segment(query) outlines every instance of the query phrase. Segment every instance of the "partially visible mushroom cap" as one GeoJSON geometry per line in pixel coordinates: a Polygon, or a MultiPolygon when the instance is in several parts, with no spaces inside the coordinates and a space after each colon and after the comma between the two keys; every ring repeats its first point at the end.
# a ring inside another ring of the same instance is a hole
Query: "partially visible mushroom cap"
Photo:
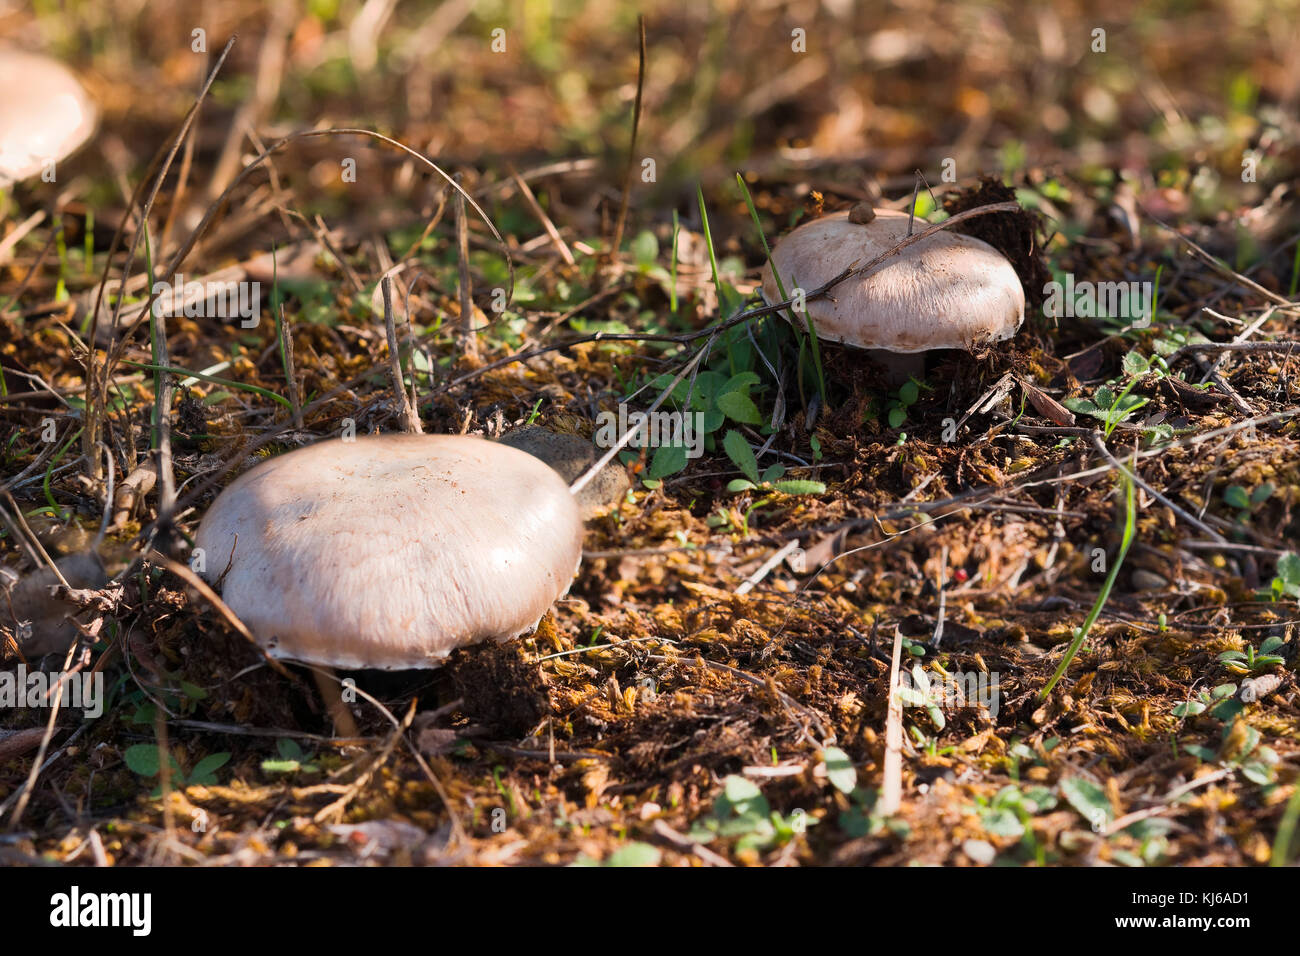
{"type": "MultiPolygon", "coordinates": [[[[62,582],[49,567],[41,567],[25,575],[15,585],[6,602],[0,591],[0,623],[16,632],[20,649],[26,658],[31,659],[50,653],[65,653],[80,632],[67,618],[78,613],[79,607],[52,597],[51,589],[62,582]]],[[[107,574],[99,557],[92,551],[72,553],[57,559],[55,563],[66,581],[73,588],[99,588],[107,581],[107,574]]]]}
{"type": "MultiPolygon", "coordinates": [[[[940,348],[970,349],[981,343],[1012,338],[1024,319],[1024,290],[1011,263],[996,250],[980,240],[946,229],[897,253],[867,273],[850,278],[833,287],[828,297],[807,301],[807,312],[820,338],[862,348],[912,354],[940,348]]],[[[784,300],[771,271],[774,265],[789,296],[796,287],[808,293],[830,281],[852,265],[862,266],[893,247],[908,234],[908,214],[879,208],[866,223],[851,223],[848,212],[831,214],[798,227],[777,244],[763,273],[763,294],[770,303],[784,300]]],[[[918,218],[915,230],[927,224],[918,218]]]]}
{"type": "Polygon", "coordinates": [[[0,47],[0,185],[24,179],[41,171],[47,162],[62,160],[88,139],[97,124],[97,109],[73,74],[59,63],[46,57],[7,47],[0,47]]]}
{"type": "Polygon", "coordinates": [[[351,440],[329,440],[290,452],[256,466],[225,489],[206,513],[195,538],[204,555],[203,577],[221,584],[223,598],[272,656],[345,668],[405,669],[435,667],[455,648],[487,640],[505,640],[532,630],[551,605],[568,590],[581,557],[583,528],[578,509],[563,480],[541,461],[516,449],[471,436],[388,435],[351,440]]]}
{"type": "MultiPolygon", "coordinates": [[[[541,426],[529,425],[514,429],[498,439],[501,443],[522,450],[546,463],[560,475],[570,485],[590,468],[604,452],[590,442],[578,436],[554,432],[541,426]]],[[[623,500],[631,486],[625,466],[615,458],[600,470],[589,483],[578,492],[576,499],[585,520],[606,510],[623,500]]]]}

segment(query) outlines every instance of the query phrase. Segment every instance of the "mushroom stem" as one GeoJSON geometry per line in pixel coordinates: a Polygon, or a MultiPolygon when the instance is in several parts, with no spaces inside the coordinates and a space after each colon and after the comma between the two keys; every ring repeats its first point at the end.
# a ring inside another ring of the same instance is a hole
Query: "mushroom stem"
{"type": "Polygon", "coordinates": [[[324,704],[333,722],[337,735],[345,737],[355,738],[360,736],[358,725],[342,698],[340,687],[340,682],[332,668],[314,667],[311,670],[324,704]]]}
{"type": "Polygon", "coordinates": [[[898,353],[883,349],[867,349],[867,357],[886,368],[885,382],[894,389],[905,383],[912,377],[923,378],[926,370],[926,353],[898,353]]]}

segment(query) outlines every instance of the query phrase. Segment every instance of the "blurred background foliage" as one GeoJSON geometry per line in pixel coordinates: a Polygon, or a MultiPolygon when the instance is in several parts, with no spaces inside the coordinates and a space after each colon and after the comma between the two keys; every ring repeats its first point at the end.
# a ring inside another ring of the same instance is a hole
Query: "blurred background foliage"
{"type": "MultiPolygon", "coordinates": [[[[207,60],[191,50],[193,30],[203,28],[212,54],[235,32],[241,37],[214,91],[201,144],[219,150],[227,135],[219,117],[254,121],[265,136],[311,125],[363,125],[387,132],[439,159],[484,167],[549,157],[600,156],[614,173],[601,179],[616,189],[628,138],[637,71],[636,16],[646,15],[649,54],[640,153],[656,158],[659,189],[686,196],[695,178],[717,183],[738,167],[761,173],[838,163],[878,177],[886,190],[909,188],[914,167],[937,183],[942,160],[951,157],[962,180],[984,171],[1013,175],[1026,166],[1131,171],[1148,186],[1187,189],[1202,204],[1225,180],[1239,185],[1243,153],[1257,152],[1261,185],[1276,167],[1296,168],[1296,107],[1300,97],[1300,18],[1295,0],[1170,0],[1159,2],[954,3],[916,0],[885,4],[830,0],[634,4],[601,0],[306,0],[171,2],[136,0],[39,1],[29,6],[0,4],[0,35],[20,45],[45,49],[80,69],[105,109],[103,155],[134,180],[162,137],[187,111],[207,60]],[[493,52],[493,30],[504,30],[505,52],[493,52]],[[1105,30],[1105,52],[1094,52],[1098,30],[1105,30]],[[807,52],[794,52],[800,30],[807,52]]],[[[1248,188],[1236,201],[1257,201],[1248,188]]]]}

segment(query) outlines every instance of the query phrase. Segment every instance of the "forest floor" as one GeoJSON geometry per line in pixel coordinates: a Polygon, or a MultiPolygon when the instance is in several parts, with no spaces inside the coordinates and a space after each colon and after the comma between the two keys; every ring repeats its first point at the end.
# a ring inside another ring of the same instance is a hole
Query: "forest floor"
{"type": "MultiPolygon", "coordinates": [[[[335,20],[300,11],[240,39],[139,228],[154,151],[175,141],[201,72],[181,54],[156,49],[127,21],[120,41],[87,47],[74,29],[58,43],[83,54],[105,106],[105,145],[68,161],[58,187],[22,183],[0,200],[0,462],[5,564],[26,572],[16,540],[30,530],[52,556],[99,548],[114,582],[79,614],[90,652],[78,665],[104,676],[104,710],[95,720],[63,706],[0,712],[0,864],[1290,864],[1300,815],[1300,130],[1285,111],[1257,105],[1296,95],[1277,66],[1253,87],[1233,41],[1210,93],[1197,86],[1199,57],[1227,28],[1211,9],[1186,20],[1159,81],[1121,71],[1052,83],[1030,70],[1034,115],[1080,102],[1077,136],[1016,127],[1015,84],[976,47],[911,38],[882,22],[871,96],[834,86],[832,54],[744,98],[735,78],[770,54],[753,36],[761,23],[791,35],[777,11],[756,13],[730,44],[726,66],[702,68],[685,94],[671,74],[694,57],[715,65],[726,25],[701,25],[691,44],[670,15],[649,18],[644,124],[628,164],[638,56],[634,20],[604,23],[620,40],[584,47],[578,16],[515,56],[521,79],[500,81],[487,49],[491,20],[469,17],[446,107],[435,124],[382,109],[398,97],[414,111],[415,83],[395,72],[366,87],[311,52],[343,31],[335,20]],[[588,524],[584,563],[570,591],[529,638],[458,652],[444,669],[399,675],[361,672],[353,736],[339,736],[310,670],[270,664],[156,549],[156,490],[118,508],[108,498],[104,453],[119,484],[153,458],[155,398],[165,379],[176,390],[169,414],[177,557],[220,488],[257,459],[337,434],[347,418],[360,433],[400,431],[378,279],[396,263],[399,351],[425,432],[498,436],[519,424],[593,437],[598,413],[646,406],[694,359],[667,407],[706,412],[707,448],[699,459],[640,451],[623,456],[633,490],[588,524]],[[966,220],[1020,266],[1031,309],[1016,339],[979,353],[942,352],[921,377],[887,385],[884,369],[859,351],[810,342],[778,315],[725,323],[757,305],[763,250],[796,223],[862,201],[943,214],[1011,196],[1032,215],[966,220]],[[177,314],[162,336],[149,316],[147,274],[260,281],[265,307],[245,326],[177,314]],[[291,130],[326,124],[379,128],[458,174],[505,242],[470,210],[463,264],[455,230],[456,196],[430,167],[387,143],[346,134],[295,140],[240,182],[239,165],[291,130]],[[1048,317],[1044,281],[1152,283],[1152,312],[1048,317]],[[897,76],[937,75],[959,63],[927,104],[869,111],[878,127],[870,149],[835,124],[855,104],[888,102],[897,76]],[[262,103],[251,79],[277,34],[288,52],[279,100],[288,117],[262,103]],[[956,184],[941,181],[943,142],[1005,134],[995,153],[972,152],[956,184]],[[1104,115],[1128,125],[1156,91],[1171,98],[1140,136],[1105,133],[1104,115]],[[473,349],[467,348],[458,293],[463,265],[475,290],[473,349]],[[102,277],[133,276],[116,322],[113,291],[95,312],[102,277]],[[363,122],[338,104],[357,83],[361,102],[384,122],[363,122]],[[801,90],[822,91],[838,108],[799,110],[801,90]],[[588,50],[575,86],[564,50],[588,50]],[[658,154],[657,182],[646,184],[640,156],[658,154]],[[455,144],[509,133],[488,152],[455,144]],[[1243,155],[1260,159],[1255,178],[1239,182],[1243,155]],[[277,135],[244,137],[237,124],[263,124],[277,135]]],[[[986,23],[953,13],[953,32],[993,44],[986,23]]],[[[0,655],[14,669],[16,624],[0,611],[0,655]]],[[[231,24],[212,24],[209,69],[231,24]]]]}

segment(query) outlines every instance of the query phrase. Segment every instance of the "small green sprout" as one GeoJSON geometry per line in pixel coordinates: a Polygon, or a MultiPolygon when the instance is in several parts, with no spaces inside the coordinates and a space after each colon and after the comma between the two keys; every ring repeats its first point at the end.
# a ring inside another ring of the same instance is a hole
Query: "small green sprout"
{"type": "Polygon", "coordinates": [[[732,480],[727,486],[727,492],[734,493],[754,490],[773,491],[788,495],[819,494],[826,492],[826,487],[821,481],[782,479],[786,472],[786,467],[778,463],[770,466],[760,474],[757,461],[748,443],[739,432],[730,429],[724,438],[724,447],[729,457],[745,477],[732,480]]]}
{"type": "Polygon", "coordinates": [[[1226,488],[1223,494],[1224,499],[1227,504],[1237,510],[1236,520],[1242,524],[1248,523],[1254,512],[1270,498],[1275,490],[1273,484],[1265,483],[1250,491],[1240,485],[1231,485],[1226,488]]]}
{"type": "Polygon", "coordinates": [[[1193,698],[1172,708],[1172,715],[1182,718],[1198,716],[1211,707],[1210,714],[1223,720],[1227,712],[1221,709],[1225,705],[1238,703],[1232,699],[1237,691],[1237,686],[1234,682],[1217,685],[1211,690],[1202,690],[1193,698]]]}
{"type": "MultiPolygon", "coordinates": [[[[187,777],[175,758],[168,753],[171,780],[174,787],[182,789],[189,786],[213,786],[217,784],[215,771],[227,763],[232,755],[228,751],[208,755],[195,764],[187,777]]],[[[154,777],[160,774],[159,746],[155,743],[133,745],[124,751],[123,758],[128,767],[142,777],[154,777]]],[[[150,796],[154,799],[161,797],[161,784],[150,796]]]]}
{"type": "Polygon", "coordinates": [[[900,428],[905,422],[907,418],[907,410],[918,401],[921,387],[923,383],[919,383],[915,378],[909,378],[888,401],[886,408],[888,425],[892,428],[900,428]]]}
{"type": "Polygon", "coordinates": [[[315,755],[305,755],[299,745],[293,740],[289,738],[278,738],[276,744],[278,759],[269,759],[261,761],[261,769],[266,773],[284,774],[300,772],[311,773],[319,772],[319,768],[313,761],[315,755]]]}
{"type": "Polygon", "coordinates": [[[773,810],[757,785],[742,776],[730,775],[723,780],[723,791],[715,801],[711,815],[697,822],[690,831],[689,837],[699,843],[709,843],[719,838],[737,838],[736,848],[737,852],[760,851],[778,844],[784,844],[818,821],[799,810],[786,817],[773,810]]]}
{"type": "Polygon", "coordinates": [[[631,841],[622,845],[601,862],[585,854],[581,854],[570,866],[576,867],[655,867],[659,865],[662,855],[660,850],[653,846],[642,842],[631,841]]]}
{"type": "Polygon", "coordinates": [[[1270,585],[1269,594],[1272,600],[1277,601],[1286,598],[1300,599],[1300,556],[1293,552],[1287,552],[1280,557],[1277,563],[1277,573],[1270,585]]]}
{"type": "Polygon", "coordinates": [[[1275,653],[1285,643],[1281,637],[1274,636],[1265,640],[1257,652],[1253,645],[1247,644],[1244,651],[1230,650],[1219,654],[1217,658],[1230,673],[1240,675],[1255,674],[1285,664],[1285,658],[1275,653]]]}
{"type": "Polygon", "coordinates": [[[1244,717],[1239,716],[1224,726],[1221,745],[1218,751],[1196,744],[1185,744],[1183,750],[1209,763],[1217,763],[1227,768],[1239,770],[1246,779],[1262,786],[1273,784],[1281,757],[1272,748],[1261,744],[1262,736],[1258,730],[1246,723],[1244,717]]]}

